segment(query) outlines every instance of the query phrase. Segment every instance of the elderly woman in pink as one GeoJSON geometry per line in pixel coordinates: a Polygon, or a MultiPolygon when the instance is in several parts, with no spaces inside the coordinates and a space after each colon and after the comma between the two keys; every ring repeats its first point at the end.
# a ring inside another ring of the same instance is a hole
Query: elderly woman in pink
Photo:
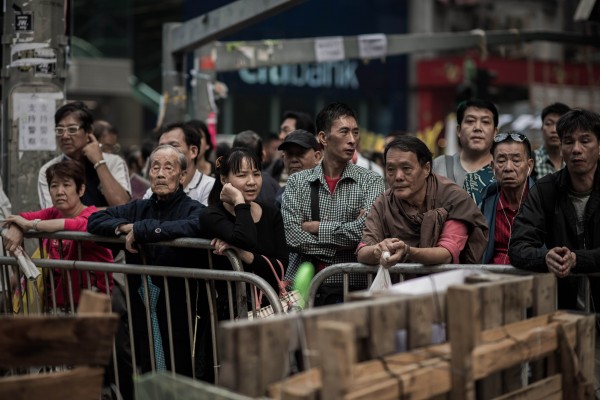
{"type": "MultiPolygon", "coordinates": [[[[88,217],[97,210],[95,206],[87,206],[82,203],[80,198],[85,190],[85,173],[83,165],[74,160],[65,160],[48,168],[46,174],[53,206],[39,211],[23,212],[18,215],[11,215],[6,218],[5,246],[8,251],[15,251],[21,245],[24,231],[30,230],[42,232],[73,231],[86,232],[88,217]]],[[[111,251],[90,241],[82,242],[80,255],[77,243],[72,240],[62,240],[62,258],[58,239],[44,239],[43,246],[48,258],[55,259],[113,262],[113,257],[111,251]]],[[[56,268],[52,272],[54,280],[56,303],[57,307],[65,307],[69,304],[69,300],[64,298],[67,286],[66,277],[62,270],[56,268]]],[[[104,273],[98,272],[90,272],[91,289],[106,293],[107,287],[112,291],[113,281],[112,274],[108,274],[108,282],[104,273]]],[[[71,271],[74,306],[78,303],[81,288],[88,288],[87,274],[71,271]]]]}

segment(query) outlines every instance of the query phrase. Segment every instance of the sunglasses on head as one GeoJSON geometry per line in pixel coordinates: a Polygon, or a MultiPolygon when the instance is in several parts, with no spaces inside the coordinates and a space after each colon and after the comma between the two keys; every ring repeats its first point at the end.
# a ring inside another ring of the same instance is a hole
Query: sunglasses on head
{"type": "Polygon", "coordinates": [[[492,147],[492,154],[496,146],[496,145],[500,143],[510,139],[515,142],[524,143],[526,147],[527,153],[532,158],[532,151],[530,142],[526,136],[518,132],[514,131],[508,132],[502,132],[497,134],[493,139],[494,143],[492,147]]]}
{"type": "Polygon", "coordinates": [[[518,132],[501,132],[503,133],[498,133],[494,138],[494,142],[498,143],[506,140],[510,137],[513,140],[517,142],[528,142],[528,138],[524,135],[518,132]]]}

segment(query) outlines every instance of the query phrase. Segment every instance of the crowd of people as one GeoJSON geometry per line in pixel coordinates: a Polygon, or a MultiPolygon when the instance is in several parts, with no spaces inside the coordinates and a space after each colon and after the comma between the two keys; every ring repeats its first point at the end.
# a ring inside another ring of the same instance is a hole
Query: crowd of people
{"type": "MultiPolygon", "coordinates": [[[[400,263],[441,264],[507,264],[532,271],[554,273],[559,279],[559,307],[573,309],[581,308],[582,294],[573,275],[597,271],[600,260],[600,170],[600,115],[555,102],[542,111],[542,147],[534,150],[528,137],[520,132],[498,132],[498,111],[492,102],[473,98],[457,106],[457,131],[460,149],[456,154],[434,158],[424,143],[410,134],[386,138],[382,169],[373,168],[359,153],[359,127],[356,113],[345,103],[333,103],[323,107],[314,120],[304,113],[288,112],[282,117],[281,132],[264,140],[254,131],[238,133],[232,147],[223,151],[212,161],[213,142],[203,122],[175,123],[161,129],[157,147],[148,155],[140,147],[123,158],[116,155],[116,130],[104,121],[95,121],[84,103],[67,103],[55,113],[55,133],[62,153],[41,167],[38,184],[41,209],[5,217],[4,247],[12,251],[20,244],[25,230],[44,231],[77,230],[110,237],[125,236],[126,263],[141,264],[140,252],[156,265],[195,268],[200,257],[197,249],[145,246],[151,243],[182,237],[210,238],[215,268],[229,268],[223,252],[233,250],[242,262],[244,270],[258,274],[278,290],[270,265],[281,263],[285,269],[285,279],[292,282],[300,264],[310,261],[318,272],[333,264],[352,262],[390,266],[400,263]]],[[[156,341],[167,334],[164,281],[130,275],[125,282],[101,275],[91,283],[103,291],[112,290],[115,309],[124,310],[122,286],[129,285],[135,335],[146,338],[135,345],[142,372],[150,370],[144,296],[149,296],[151,309],[156,369],[171,369],[165,342],[156,341]]],[[[206,366],[210,347],[188,341],[188,318],[173,316],[172,333],[181,355],[190,354],[197,345],[196,376],[212,381],[212,369],[206,366]]],[[[63,241],[61,257],[112,262],[119,249],[108,250],[90,243],[78,254],[69,241],[63,241]]],[[[318,289],[316,305],[343,302],[342,277],[332,276],[318,289]]],[[[182,279],[169,278],[169,301],[182,311],[186,308],[182,279]]],[[[366,288],[367,280],[364,274],[349,274],[350,290],[366,288]]],[[[190,357],[182,356],[176,372],[191,375],[190,357]]],[[[44,243],[50,258],[59,258],[54,239],[44,243]]],[[[206,306],[197,302],[195,311],[202,321],[208,320],[206,306]]],[[[597,282],[592,278],[591,303],[594,308],[597,282]]],[[[200,284],[192,289],[194,298],[206,288],[200,284]]],[[[205,337],[210,324],[203,324],[198,337],[205,337]]]]}

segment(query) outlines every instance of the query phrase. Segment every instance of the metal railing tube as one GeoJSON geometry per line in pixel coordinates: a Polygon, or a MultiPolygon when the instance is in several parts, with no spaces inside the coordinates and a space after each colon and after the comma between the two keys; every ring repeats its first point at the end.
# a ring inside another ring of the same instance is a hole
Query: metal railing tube
{"type": "MultiPolygon", "coordinates": [[[[247,272],[213,270],[192,268],[172,267],[166,267],[150,265],[130,264],[118,264],[101,262],[45,259],[31,259],[36,266],[44,268],[54,268],[68,270],[86,270],[113,272],[140,275],[153,275],[200,279],[231,281],[235,282],[240,281],[253,285],[262,290],[264,295],[272,305],[275,313],[284,313],[277,294],[273,288],[262,278],[255,274],[247,272]]],[[[0,264],[10,264],[15,263],[13,257],[5,257],[0,257],[0,264]]]]}

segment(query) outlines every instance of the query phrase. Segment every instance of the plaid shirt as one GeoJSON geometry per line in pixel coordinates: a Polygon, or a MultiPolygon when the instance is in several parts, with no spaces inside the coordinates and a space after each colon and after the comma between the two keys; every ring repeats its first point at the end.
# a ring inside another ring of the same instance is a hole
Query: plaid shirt
{"type": "MultiPolygon", "coordinates": [[[[282,212],[285,228],[287,245],[291,252],[286,279],[293,279],[300,264],[305,261],[312,261],[316,258],[327,265],[350,262],[356,262],[355,250],[360,241],[367,215],[375,200],[385,190],[382,177],[373,172],[348,162],[344,170],[333,194],[329,191],[321,164],[312,169],[301,171],[290,176],[282,200],[282,212]],[[311,221],[311,182],[319,181],[319,212],[321,219],[318,236],[302,231],[301,224],[306,221],[311,221]],[[358,218],[360,210],[367,210],[365,214],[358,218]]],[[[350,286],[366,286],[366,275],[359,276],[350,274],[350,286]]],[[[325,281],[329,283],[342,283],[342,275],[337,275],[325,281]]]]}
{"type": "MultiPolygon", "coordinates": [[[[541,146],[540,148],[534,151],[535,163],[535,177],[536,181],[546,175],[556,172],[556,169],[552,163],[544,146],[541,146]]],[[[561,164],[561,169],[565,165],[563,161],[561,164]]]]}

